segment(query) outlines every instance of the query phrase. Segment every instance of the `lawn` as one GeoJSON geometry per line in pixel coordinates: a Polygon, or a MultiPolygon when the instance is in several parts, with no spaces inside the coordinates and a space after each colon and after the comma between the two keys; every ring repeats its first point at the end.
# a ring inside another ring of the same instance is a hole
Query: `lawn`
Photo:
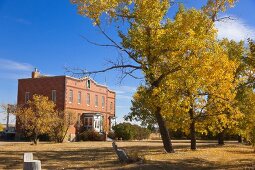
{"type": "Polygon", "coordinates": [[[174,147],[176,148],[176,152],[172,154],[166,154],[163,150],[161,141],[134,141],[130,142],[117,142],[118,146],[125,149],[129,154],[136,155],[144,159],[134,164],[120,164],[111,146],[111,142],[87,142],[65,143],[61,144],[41,143],[38,146],[30,145],[30,143],[0,143],[0,169],[22,169],[22,156],[24,152],[33,152],[35,158],[41,160],[43,169],[122,169],[191,169],[255,169],[255,154],[250,146],[246,146],[235,142],[229,142],[224,146],[218,146],[214,141],[199,141],[197,151],[190,151],[188,141],[174,141],[174,147]]]}

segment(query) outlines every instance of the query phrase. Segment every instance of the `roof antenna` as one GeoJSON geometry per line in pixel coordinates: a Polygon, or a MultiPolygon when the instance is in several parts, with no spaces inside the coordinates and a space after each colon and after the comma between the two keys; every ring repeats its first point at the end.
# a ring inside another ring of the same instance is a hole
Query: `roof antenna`
{"type": "Polygon", "coordinates": [[[105,86],[107,86],[107,82],[106,77],[105,75],[105,86]]]}

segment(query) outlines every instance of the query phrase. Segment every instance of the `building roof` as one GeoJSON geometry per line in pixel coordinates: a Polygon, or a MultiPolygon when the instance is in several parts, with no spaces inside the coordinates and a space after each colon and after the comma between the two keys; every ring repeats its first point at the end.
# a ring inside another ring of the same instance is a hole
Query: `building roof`
{"type": "MultiPolygon", "coordinates": [[[[37,79],[40,78],[50,78],[63,77],[72,79],[78,81],[83,81],[87,79],[88,79],[94,82],[97,86],[101,86],[102,87],[107,88],[107,90],[113,93],[114,93],[116,92],[110,89],[105,85],[97,83],[95,80],[88,76],[82,77],[83,78],[78,78],[66,75],[61,75],[57,76],[51,75],[46,75],[40,74],[39,78],[38,76],[37,79]]],[[[24,78],[20,79],[17,80],[24,80],[33,79],[35,78],[24,78]]]]}

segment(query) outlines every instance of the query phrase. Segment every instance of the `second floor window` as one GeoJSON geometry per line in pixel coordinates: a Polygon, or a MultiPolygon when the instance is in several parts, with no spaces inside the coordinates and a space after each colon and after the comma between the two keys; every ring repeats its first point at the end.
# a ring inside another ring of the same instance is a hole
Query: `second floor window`
{"type": "Polygon", "coordinates": [[[86,101],[87,105],[90,105],[90,93],[87,93],[87,96],[86,101]]]}
{"type": "Polygon", "coordinates": [[[105,106],[105,96],[102,96],[102,108],[106,107],[105,106]]]}
{"type": "Polygon", "coordinates": [[[78,95],[78,104],[81,104],[81,92],[79,90],[78,95]]]}
{"type": "Polygon", "coordinates": [[[26,92],[25,95],[25,103],[27,103],[29,101],[30,97],[30,92],[26,92]]]}
{"type": "Polygon", "coordinates": [[[95,107],[98,107],[98,95],[95,95],[95,107]]]}
{"type": "Polygon", "coordinates": [[[73,101],[73,90],[70,90],[69,93],[69,103],[72,103],[73,101]]]}
{"type": "Polygon", "coordinates": [[[52,100],[55,104],[56,102],[56,90],[52,90],[52,100]]]}
{"type": "Polygon", "coordinates": [[[113,102],[111,102],[110,105],[110,111],[114,110],[113,109],[113,102]]]}

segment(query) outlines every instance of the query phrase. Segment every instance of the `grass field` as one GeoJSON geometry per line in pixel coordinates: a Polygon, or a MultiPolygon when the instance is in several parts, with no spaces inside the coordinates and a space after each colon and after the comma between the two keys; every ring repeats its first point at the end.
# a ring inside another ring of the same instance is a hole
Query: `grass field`
{"type": "Polygon", "coordinates": [[[219,146],[212,141],[199,141],[197,151],[190,151],[188,141],[174,141],[174,145],[176,152],[172,154],[166,154],[163,150],[161,141],[135,141],[131,142],[117,142],[118,146],[126,150],[128,154],[137,155],[143,159],[137,163],[127,164],[120,164],[111,146],[111,142],[88,142],[66,143],[61,144],[41,143],[37,146],[31,145],[28,143],[0,143],[0,169],[22,169],[22,156],[24,152],[33,152],[35,159],[41,160],[43,169],[147,169],[210,169],[255,169],[255,154],[250,146],[246,146],[235,142],[229,142],[224,146],[219,146]]]}

